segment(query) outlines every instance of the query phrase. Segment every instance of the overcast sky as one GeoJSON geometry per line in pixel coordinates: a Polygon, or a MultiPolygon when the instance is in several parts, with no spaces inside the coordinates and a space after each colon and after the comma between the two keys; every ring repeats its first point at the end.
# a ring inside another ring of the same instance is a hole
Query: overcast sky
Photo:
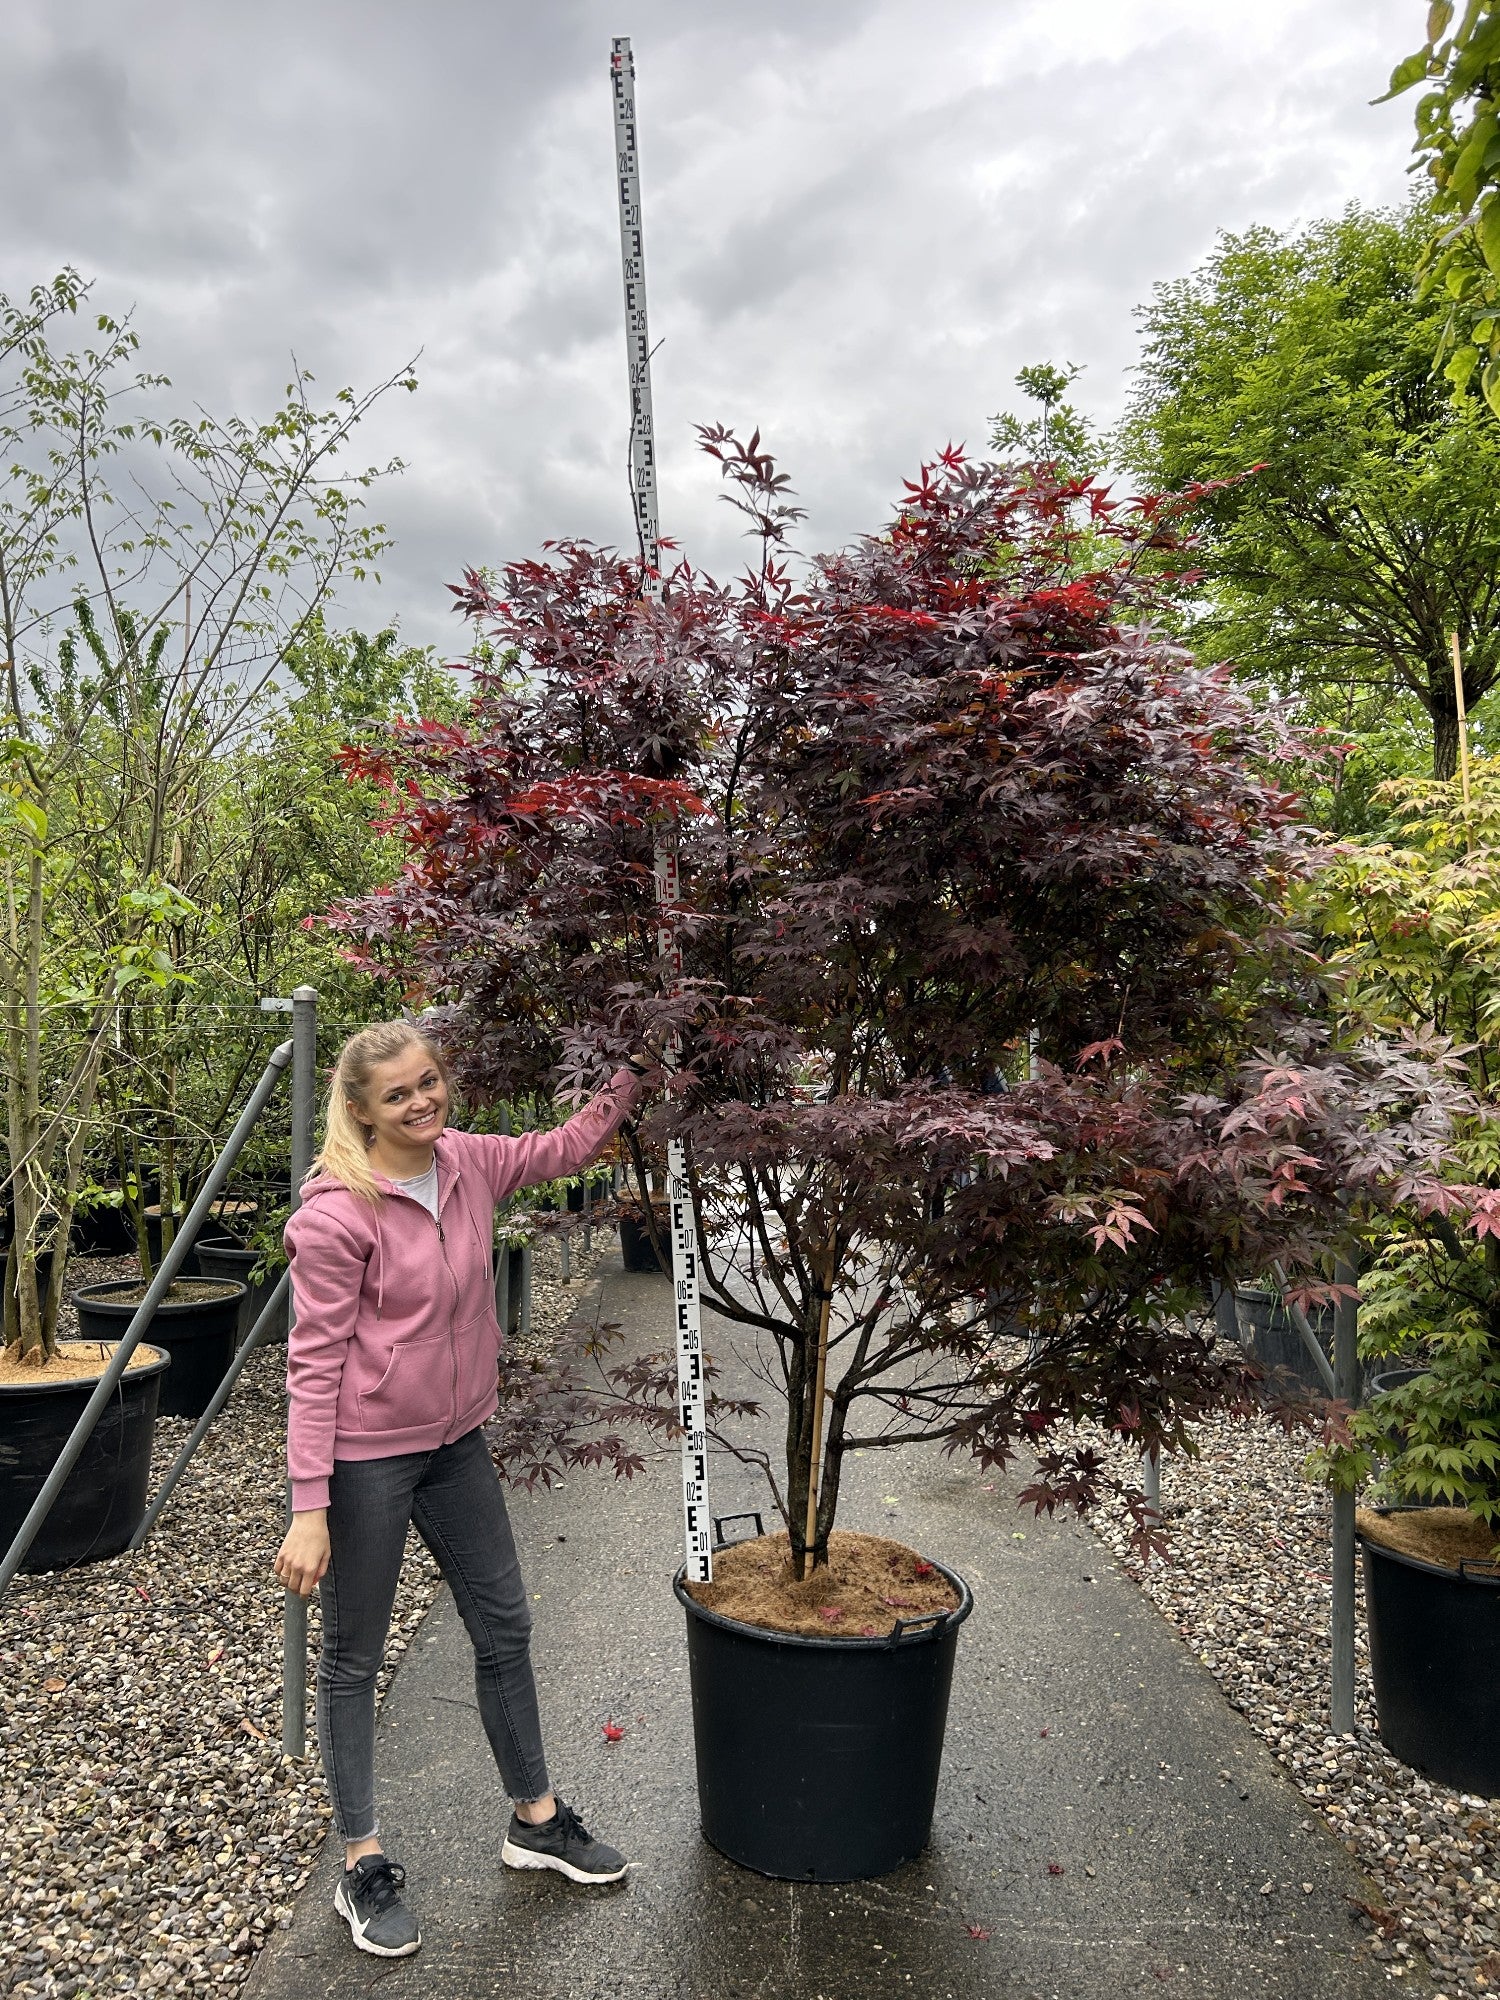
{"type": "Polygon", "coordinates": [[[146,362],[167,370],[184,399],[259,414],[281,390],[293,351],[324,389],[370,383],[421,349],[419,394],[394,396],[366,432],[366,453],[407,461],[376,509],[397,537],[380,586],[346,596],[347,618],[370,627],[396,614],[408,636],[461,648],[443,585],[469,563],[497,562],[564,534],[628,541],[625,373],[608,65],[610,35],[632,35],[637,69],[664,531],[718,571],[740,561],[734,525],[691,433],[700,420],[760,426],[810,509],[804,544],[828,547],[880,522],[904,475],[949,438],[980,446],[1019,365],[1047,358],[1084,364],[1079,398],[1106,419],[1118,412],[1136,347],[1131,308],[1204,256],[1219,229],[1294,224],[1356,201],[1399,200],[1410,146],[1410,100],[1371,109],[1393,65],[1422,39],[1420,0],[723,0],[256,0],[7,0],[1,12],[0,289],[24,289],[69,261],[96,280],[101,304],[135,311],[146,362]]]}

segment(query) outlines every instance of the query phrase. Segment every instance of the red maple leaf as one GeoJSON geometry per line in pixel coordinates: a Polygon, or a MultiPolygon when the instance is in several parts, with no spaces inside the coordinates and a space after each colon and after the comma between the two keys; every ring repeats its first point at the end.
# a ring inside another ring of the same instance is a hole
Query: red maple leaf
{"type": "Polygon", "coordinates": [[[605,1721],[603,1725],[603,1734],[606,1741],[612,1743],[622,1740],[625,1734],[625,1729],[612,1721],[605,1721]]]}
{"type": "Polygon", "coordinates": [[[835,1622],[845,1617],[844,1608],[834,1606],[820,1606],[818,1610],[819,1616],[828,1622],[835,1622]]]}
{"type": "Polygon", "coordinates": [[[1047,1874],[1052,1877],[1059,1877],[1065,1874],[1064,1865],[1054,1861],[1049,1861],[1047,1865],[1047,1874]]]}
{"type": "Polygon", "coordinates": [[[966,1927],[968,1936],[973,1940],[979,1942],[987,1942],[991,1940],[992,1934],[990,1930],[981,1926],[971,1924],[966,1927]]]}

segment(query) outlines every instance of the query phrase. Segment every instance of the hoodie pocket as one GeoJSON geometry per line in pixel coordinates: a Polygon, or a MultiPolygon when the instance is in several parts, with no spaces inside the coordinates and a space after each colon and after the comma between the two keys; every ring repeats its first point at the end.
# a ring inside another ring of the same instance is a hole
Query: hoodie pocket
{"type": "Polygon", "coordinates": [[[445,1336],[439,1335],[398,1342],[393,1348],[384,1374],[372,1389],[360,1392],[357,1397],[361,1430],[368,1433],[409,1430],[426,1424],[443,1423],[447,1418],[451,1377],[450,1343],[445,1336]]]}

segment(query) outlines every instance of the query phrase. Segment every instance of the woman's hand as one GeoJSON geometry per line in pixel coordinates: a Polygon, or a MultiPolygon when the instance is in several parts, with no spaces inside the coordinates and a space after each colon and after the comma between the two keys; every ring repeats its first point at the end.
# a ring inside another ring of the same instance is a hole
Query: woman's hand
{"type": "Polygon", "coordinates": [[[626,1059],[628,1064],[640,1070],[645,1070],[659,1066],[671,1031],[660,1024],[654,1024],[644,1031],[626,1059]]]}
{"type": "Polygon", "coordinates": [[[273,1562],[274,1573],[286,1588],[306,1599],[328,1569],[331,1554],[326,1509],[293,1514],[292,1522],[273,1562]]]}

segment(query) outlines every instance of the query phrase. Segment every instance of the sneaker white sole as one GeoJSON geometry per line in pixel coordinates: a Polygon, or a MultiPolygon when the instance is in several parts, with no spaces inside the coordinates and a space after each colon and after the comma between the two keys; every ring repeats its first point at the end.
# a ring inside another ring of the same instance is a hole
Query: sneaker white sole
{"type": "Polygon", "coordinates": [[[379,1944],[367,1936],[365,1927],[346,1896],[344,1883],[340,1881],[335,1887],[334,1905],[335,1911],[349,1923],[355,1947],[369,1954],[389,1958],[412,1955],[420,1948],[420,1935],[408,1944],[393,1947],[379,1944]]]}
{"type": "Polygon", "coordinates": [[[620,1868],[606,1873],[588,1873],[557,1857],[517,1846],[507,1837],[502,1847],[501,1858],[505,1866],[520,1870],[550,1870],[561,1873],[574,1882],[587,1885],[613,1882],[623,1878],[629,1863],[622,1864],[620,1868]]]}

